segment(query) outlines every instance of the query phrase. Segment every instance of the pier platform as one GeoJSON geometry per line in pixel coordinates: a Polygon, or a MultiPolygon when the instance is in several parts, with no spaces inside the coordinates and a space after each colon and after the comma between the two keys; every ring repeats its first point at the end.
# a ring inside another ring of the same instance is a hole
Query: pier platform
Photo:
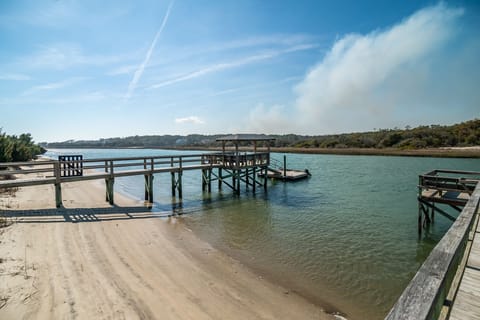
{"type": "MultiPolygon", "coordinates": [[[[268,168],[267,173],[267,178],[284,181],[296,181],[308,178],[311,174],[307,170],[303,171],[299,170],[295,170],[289,169],[285,171],[268,168]]],[[[258,177],[263,177],[264,173],[260,173],[258,177]]]]}

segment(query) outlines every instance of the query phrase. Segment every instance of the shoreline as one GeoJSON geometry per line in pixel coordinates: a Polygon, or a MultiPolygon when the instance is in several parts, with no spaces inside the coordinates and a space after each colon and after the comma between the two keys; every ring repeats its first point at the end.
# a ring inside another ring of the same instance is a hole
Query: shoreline
{"type": "MultiPolygon", "coordinates": [[[[387,148],[383,149],[373,148],[307,148],[285,147],[271,147],[271,152],[280,153],[313,154],[344,155],[379,156],[393,156],[416,157],[460,158],[480,158],[480,146],[474,147],[450,147],[419,149],[409,149],[387,148]]],[[[222,151],[221,147],[197,147],[193,146],[177,147],[118,147],[114,148],[108,147],[84,147],[73,146],[69,147],[56,147],[50,149],[150,149],[192,151],[222,151]]]]}
{"type": "Polygon", "coordinates": [[[0,230],[0,270],[2,277],[0,288],[0,318],[62,318],[69,317],[106,318],[110,317],[174,319],[217,319],[276,318],[337,319],[341,317],[326,314],[322,308],[313,304],[301,296],[263,278],[239,262],[201,240],[176,218],[160,218],[153,212],[143,210],[140,202],[116,193],[117,206],[111,207],[104,202],[101,181],[77,182],[74,190],[68,183],[64,188],[64,209],[56,210],[54,206],[52,186],[20,188],[14,197],[1,195],[0,208],[10,213],[14,210],[21,210],[29,216],[13,218],[13,224],[0,230]],[[68,222],[64,221],[67,214],[70,218],[68,222]],[[132,212],[122,212],[122,207],[132,212]],[[92,296],[89,292],[99,292],[92,296]]]}

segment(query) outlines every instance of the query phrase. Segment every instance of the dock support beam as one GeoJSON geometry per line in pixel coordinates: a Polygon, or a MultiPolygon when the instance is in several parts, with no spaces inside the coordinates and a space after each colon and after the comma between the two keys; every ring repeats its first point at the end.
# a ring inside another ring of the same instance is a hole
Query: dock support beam
{"type": "MultiPolygon", "coordinates": [[[[175,175],[175,171],[171,171],[172,187],[172,197],[175,197],[176,191],[177,189],[180,200],[183,196],[182,187],[182,176],[183,172],[182,167],[182,157],[180,156],[178,161],[179,167],[175,175]]],[[[171,164],[172,168],[174,165],[174,161],[172,156],[171,160],[171,164]]]]}
{"type": "Polygon", "coordinates": [[[114,205],[114,179],[113,166],[113,162],[111,159],[109,162],[105,161],[105,172],[108,172],[111,176],[105,179],[106,189],[106,201],[108,201],[110,205],[114,205]]]}
{"type": "Polygon", "coordinates": [[[113,205],[114,203],[114,178],[107,178],[105,179],[106,187],[106,201],[108,201],[110,205],[113,205]]]}
{"type": "Polygon", "coordinates": [[[218,168],[218,189],[221,190],[222,188],[223,177],[222,176],[222,168],[218,168]]]}
{"type": "Polygon", "coordinates": [[[55,183],[55,196],[56,206],[57,208],[61,208],[62,206],[62,201],[61,184],[59,183],[55,183]]]}
{"type": "Polygon", "coordinates": [[[149,174],[144,176],[145,180],[145,201],[151,204],[152,202],[153,204],[153,181],[154,177],[153,174],[149,174]]]}
{"type": "Polygon", "coordinates": [[[55,185],[55,198],[56,206],[57,208],[61,208],[63,206],[62,201],[61,185],[60,178],[61,175],[60,170],[60,164],[59,162],[55,162],[54,165],[54,172],[56,180],[55,185]]]}
{"type": "Polygon", "coordinates": [[[255,194],[255,190],[257,186],[256,187],[257,182],[256,178],[257,172],[257,167],[253,167],[252,170],[253,171],[252,178],[253,181],[252,186],[253,190],[252,190],[254,195],[255,194]]]}
{"type": "Polygon", "coordinates": [[[183,197],[182,188],[182,171],[178,171],[177,173],[173,172],[171,173],[172,175],[172,197],[174,197],[176,196],[176,192],[178,189],[178,195],[180,199],[183,197]]]}
{"type": "Polygon", "coordinates": [[[211,178],[212,173],[212,169],[202,169],[202,190],[203,192],[208,191],[210,194],[211,190],[211,186],[212,176],[211,178]]]}
{"type": "Polygon", "coordinates": [[[263,178],[264,182],[263,180],[264,191],[267,192],[267,181],[268,167],[264,167],[263,169],[264,173],[263,177],[265,178],[263,178]]]}

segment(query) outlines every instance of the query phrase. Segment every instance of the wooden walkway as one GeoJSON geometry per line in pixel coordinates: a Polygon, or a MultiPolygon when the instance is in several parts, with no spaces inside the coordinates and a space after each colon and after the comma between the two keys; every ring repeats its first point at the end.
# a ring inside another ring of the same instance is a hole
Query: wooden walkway
{"type": "Polygon", "coordinates": [[[478,223],[478,210],[475,232],[473,232],[470,246],[466,246],[471,250],[467,253],[466,264],[462,266],[463,272],[456,296],[454,299],[449,319],[453,320],[480,319],[480,236],[477,235],[480,233],[480,227],[478,223]]]}

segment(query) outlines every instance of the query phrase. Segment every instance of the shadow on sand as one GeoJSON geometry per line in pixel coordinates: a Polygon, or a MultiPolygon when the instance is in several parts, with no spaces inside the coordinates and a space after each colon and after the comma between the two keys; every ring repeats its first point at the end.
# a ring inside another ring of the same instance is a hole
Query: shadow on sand
{"type": "Polygon", "coordinates": [[[73,223],[84,222],[94,222],[118,220],[146,219],[155,218],[164,218],[172,216],[172,211],[153,211],[145,206],[137,206],[129,207],[114,206],[110,207],[88,208],[61,208],[22,210],[0,210],[0,217],[8,218],[13,220],[17,223],[48,223],[69,222],[73,223]]]}

